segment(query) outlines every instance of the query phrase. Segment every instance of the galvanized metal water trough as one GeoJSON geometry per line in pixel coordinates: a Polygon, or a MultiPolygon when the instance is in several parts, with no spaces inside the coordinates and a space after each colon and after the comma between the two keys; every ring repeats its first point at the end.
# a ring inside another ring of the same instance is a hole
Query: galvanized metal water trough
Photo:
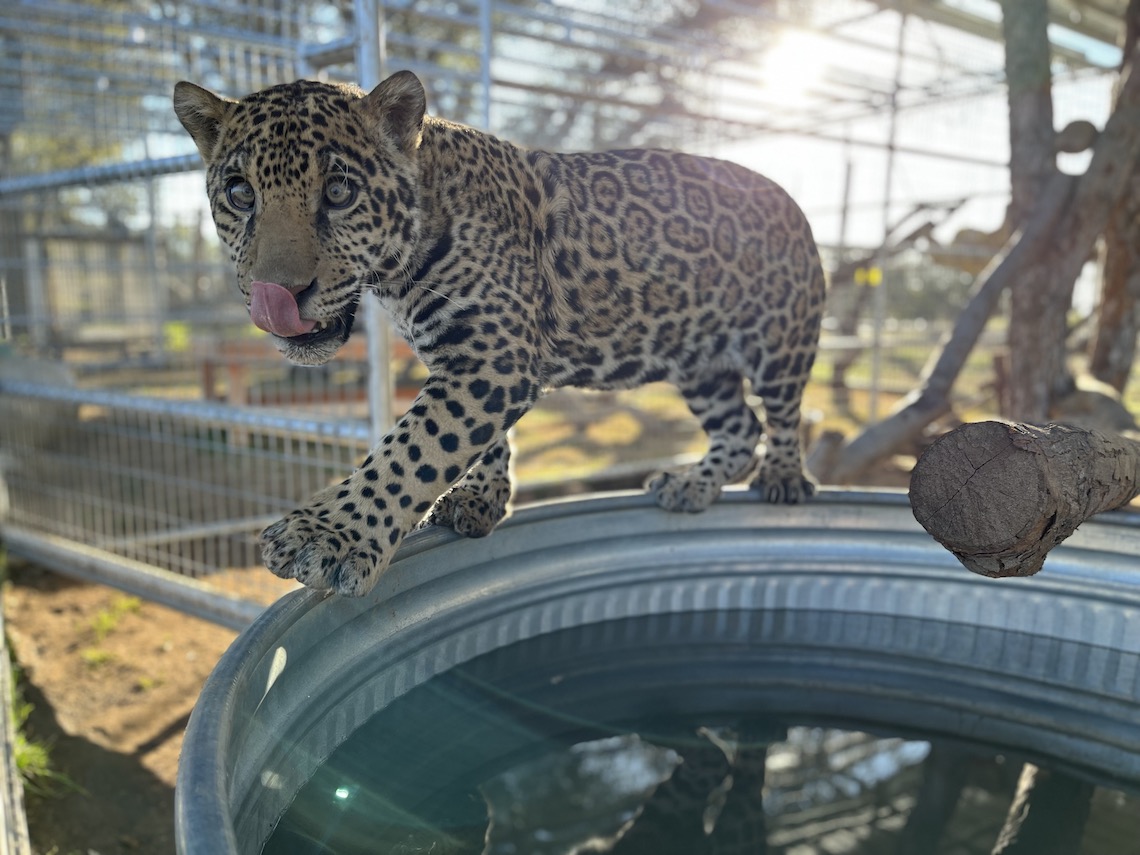
{"type": "MultiPolygon", "coordinates": [[[[731,492],[705,514],[683,515],[660,512],[645,495],[606,496],[521,508],[489,538],[468,541],[441,529],[411,536],[371,596],[355,601],[302,590],[282,599],[236,640],[208,680],[189,723],[179,772],[176,805],[178,851],[184,855],[222,855],[258,852],[299,789],[325,759],[367,719],[410,689],[462,662],[520,640],[591,624],[649,615],[722,614],[733,618],[705,623],[739,643],[795,652],[792,672],[786,659],[748,675],[749,696],[782,713],[810,715],[839,702],[847,715],[901,728],[933,729],[1050,756],[1060,764],[1140,782],[1140,514],[1117,512],[1091,521],[1052,554],[1044,570],[1032,579],[990,580],[968,573],[916,524],[902,493],[826,492],[809,504],[788,507],[764,505],[745,492],[731,492]]],[[[661,633],[684,622],[661,620],[661,633]]]]}

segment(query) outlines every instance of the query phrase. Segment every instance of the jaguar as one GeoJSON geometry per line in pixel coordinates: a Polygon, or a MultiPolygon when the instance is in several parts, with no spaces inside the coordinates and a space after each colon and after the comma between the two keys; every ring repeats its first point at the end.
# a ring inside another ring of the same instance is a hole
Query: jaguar
{"type": "Polygon", "coordinates": [[[349,596],[369,593],[407,533],[421,524],[442,524],[468,536],[486,536],[507,515],[511,489],[509,430],[547,390],[569,386],[608,390],[667,380],[676,387],[707,435],[707,452],[694,464],[658,473],[646,483],[657,504],[669,511],[698,512],[712,504],[726,485],[747,480],[761,501],[796,504],[817,490],[803,466],[800,433],[802,395],[816,356],[826,281],[808,221],[787,192],[766,177],[727,161],[651,148],[565,154],[523,148],[479,130],[428,115],[424,85],[413,73],[402,70],[366,93],[351,85],[297,80],[233,100],[185,81],[174,88],[174,109],[205,162],[207,191],[218,235],[230,251],[250,318],[294,364],[323,364],[346,342],[364,294],[373,294],[429,372],[411,407],[350,475],[261,533],[262,559],[276,575],[349,596]],[[760,419],[747,395],[763,405],[760,419]]]}

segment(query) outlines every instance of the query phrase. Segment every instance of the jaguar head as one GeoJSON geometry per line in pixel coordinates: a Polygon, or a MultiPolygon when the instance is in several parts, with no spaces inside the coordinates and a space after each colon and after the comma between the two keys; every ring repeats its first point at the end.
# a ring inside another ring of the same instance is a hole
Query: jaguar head
{"type": "Polygon", "coordinates": [[[397,72],[367,94],[352,86],[303,81],[276,86],[234,101],[187,82],[176,84],[174,110],[195,143],[206,165],[207,187],[217,232],[230,251],[252,323],[269,333],[286,359],[303,365],[328,362],[350,335],[362,292],[376,282],[391,281],[413,254],[421,228],[417,204],[417,160],[426,104],[423,86],[411,72],[397,72]]]}

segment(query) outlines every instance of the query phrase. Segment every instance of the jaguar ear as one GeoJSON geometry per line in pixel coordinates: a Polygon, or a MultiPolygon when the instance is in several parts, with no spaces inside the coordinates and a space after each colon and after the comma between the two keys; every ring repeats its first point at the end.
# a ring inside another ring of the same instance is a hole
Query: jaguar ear
{"type": "Polygon", "coordinates": [[[381,128],[394,137],[403,152],[409,155],[413,154],[420,144],[426,107],[426,97],[423,85],[411,71],[399,71],[389,77],[373,89],[363,100],[366,113],[380,124],[381,128]]]}
{"type": "Polygon", "coordinates": [[[205,89],[189,82],[183,81],[176,84],[173,97],[174,109],[181,123],[193,139],[203,159],[208,162],[212,159],[213,154],[218,138],[221,121],[224,117],[226,105],[234,102],[224,99],[205,89]]]}

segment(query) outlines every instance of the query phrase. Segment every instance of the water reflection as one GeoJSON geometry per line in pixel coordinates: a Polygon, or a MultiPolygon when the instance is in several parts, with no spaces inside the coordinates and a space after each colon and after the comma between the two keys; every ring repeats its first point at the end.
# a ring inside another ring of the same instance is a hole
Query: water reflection
{"type": "MultiPolygon", "coordinates": [[[[922,727],[922,719],[946,721],[937,673],[899,693],[908,714],[876,710],[859,691],[860,669],[834,666],[845,653],[837,650],[817,672],[775,644],[719,639],[701,614],[659,621],[630,619],[542,636],[483,655],[418,685],[371,718],[340,746],[302,789],[263,849],[264,855],[362,855],[368,853],[443,855],[912,855],[1140,855],[1140,782],[1098,780],[1094,770],[1051,769],[1048,759],[985,743],[986,719],[977,715],[957,733],[975,733],[977,743],[922,727]]],[[[733,624],[721,614],[715,626],[733,624]]]]}
{"type": "Polygon", "coordinates": [[[1046,808],[1046,848],[1018,848],[1010,816],[1026,814],[1026,804],[1012,806],[1024,764],[975,746],[872,735],[864,732],[818,727],[775,728],[771,721],[745,722],[739,728],[699,726],[686,732],[679,719],[671,730],[656,721],[653,740],[631,733],[578,742],[523,760],[462,791],[451,790],[415,811],[381,795],[346,762],[331,763],[304,789],[264,850],[266,854],[423,853],[433,855],[688,855],[738,853],[753,855],[986,855],[1017,852],[1130,855],[1140,852],[1140,798],[1122,791],[1093,785],[1065,773],[1050,773],[1063,788],[1063,800],[1046,808]]]}

